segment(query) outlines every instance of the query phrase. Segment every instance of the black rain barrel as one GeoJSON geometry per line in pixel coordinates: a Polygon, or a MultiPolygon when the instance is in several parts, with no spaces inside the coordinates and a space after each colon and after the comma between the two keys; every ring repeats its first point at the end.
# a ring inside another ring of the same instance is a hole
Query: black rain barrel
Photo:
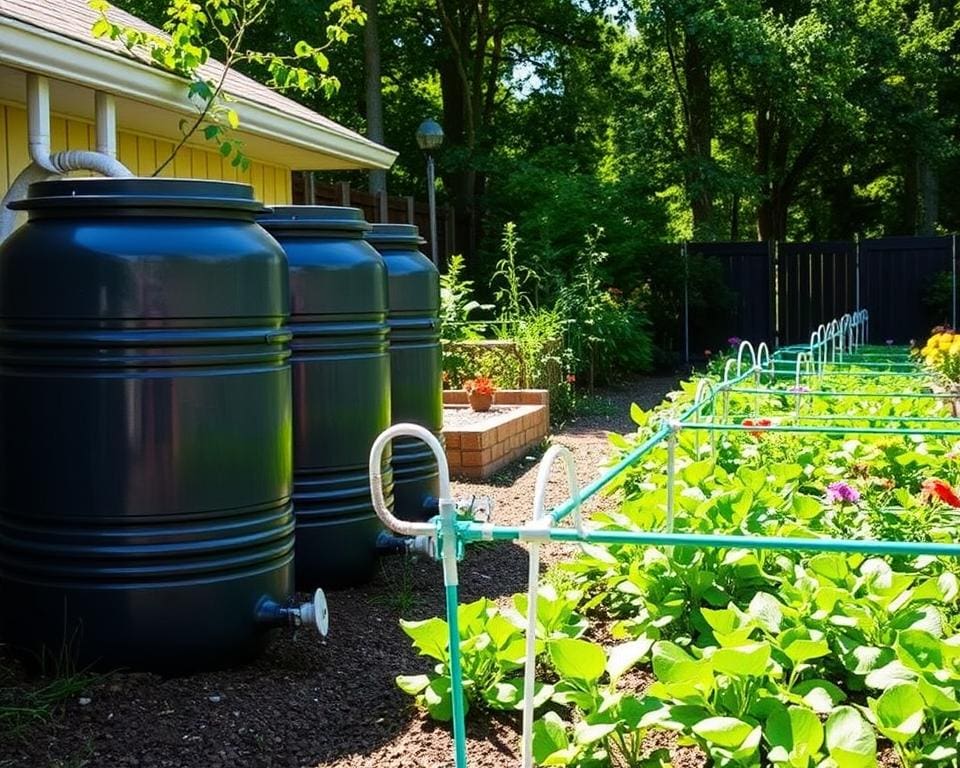
{"type": "MultiPolygon", "coordinates": [[[[368,473],[369,451],[374,440],[390,423],[390,364],[388,344],[386,277],[382,258],[362,237],[369,228],[360,209],[331,206],[283,206],[260,218],[260,223],[280,242],[287,254],[290,282],[294,411],[294,499],[296,519],[296,581],[298,588],[343,587],[368,580],[376,564],[376,541],[381,528],[372,506],[368,473]]],[[[384,456],[385,498],[391,500],[389,455],[384,456]]]]}
{"type": "MultiPolygon", "coordinates": [[[[420,237],[416,226],[401,224],[376,224],[366,238],[382,255],[387,270],[390,338],[392,423],[413,422],[433,432],[442,440],[443,413],[442,398],[442,359],[440,341],[440,294],[438,269],[418,248],[425,241],[420,237]]],[[[422,441],[406,438],[393,440],[392,464],[395,514],[402,519],[425,520],[437,513],[436,505],[427,503],[439,496],[438,466],[432,452],[422,441]]]]}
{"type": "Polygon", "coordinates": [[[36,652],[70,652],[79,663],[177,673],[225,666],[252,658],[265,645],[268,629],[254,618],[263,601],[286,602],[293,590],[292,427],[286,263],[282,249],[254,220],[261,207],[247,184],[159,178],[103,179],[52,180],[31,185],[28,198],[13,206],[28,211],[29,220],[0,246],[0,631],[7,643],[36,652]]]}

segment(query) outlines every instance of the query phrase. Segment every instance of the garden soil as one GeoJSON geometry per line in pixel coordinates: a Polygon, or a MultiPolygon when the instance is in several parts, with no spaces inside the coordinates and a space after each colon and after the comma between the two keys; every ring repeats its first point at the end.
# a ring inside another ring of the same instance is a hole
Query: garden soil
{"type": "MultiPolygon", "coordinates": [[[[167,679],[151,675],[115,673],[93,681],[65,701],[62,711],[18,736],[0,732],[0,768],[79,768],[83,766],[162,768],[322,767],[327,768],[438,768],[452,765],[450,729],[427,720],[395,686],[395,676],[428,671],[429,662],[416,656],[398,624],[399,618],[420,619],[444,613],[441,572],[437,562],[386,559],[373,580],[363,587],[328,593],[331,621],[329,638],[323,640],[310,631],[280,635],[256,663],[234,670],[167,679]]],[[[563,426],[551,439],[572,449],[582,483],[597,475],[610,453],[605,433],[633,431],[628,415],[631,401],[647,408],[659,402],[676,381],[671,378],[645,378],[603,393],[612,406],[599,415],[583,416],[563,426]]],[[[486,596],[502,601],[526,587],[526,551],[518,545],[472,545],[460,569],[462,602],[486,596]]],[[[484,484],[454,483],[455,496],[488,495],[495,501],[494,521],[515,525],[530,519],[538,455],[530,457],[484,484]]],[[[469,719],[469,755],[472,768],[504,768],[518,765],[519,715],[481,715],[469,719]]],[[[11,658],[0,656],[4,704],[41,684],[27,677],[11,658]]],[[[675,768],[691,768],[705,764],[701,755],[690,749],[678,750],[660,733],[657,745],[672,747],[675,768]]],[[[569,556],[569,550],[554,544],[543,548],[545,563],[569,556]]],[[[551,486],[550,503],[560,502],[568,494],[561,478],[551,486]]]]}

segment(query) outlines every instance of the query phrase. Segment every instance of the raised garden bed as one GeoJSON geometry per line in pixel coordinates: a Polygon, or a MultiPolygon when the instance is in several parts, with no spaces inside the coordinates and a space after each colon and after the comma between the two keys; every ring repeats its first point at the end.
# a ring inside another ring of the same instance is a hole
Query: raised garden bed
{"type": "Polygon", "coordinates": [[[444,412],[443,432],[451,475],[474,479],[484,479],[524,455],[547,436],[549,429],[549,398],[547,390],[500,390],[496,392],[493,407],[483,415],[470,411],[465,392],[457,390],[443,392],[444,412]]]}

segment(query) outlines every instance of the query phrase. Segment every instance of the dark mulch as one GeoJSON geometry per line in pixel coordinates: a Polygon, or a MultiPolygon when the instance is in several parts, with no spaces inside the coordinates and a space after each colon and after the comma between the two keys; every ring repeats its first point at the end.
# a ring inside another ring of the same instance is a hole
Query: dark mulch
{"type": "MultiPolygon", "coordinates": [[[[441,573],[437,563],[423,561],[411,564],[396,559],[386,560],[369,585],[329,594],[332,633],[325,642],[308,632],[280,635],[258,662],[236,670],[166,680],[152,675],[115,673],[93,684],[80,696],[68,700],[61,714],[18,739],[0,733],[0,766],[118,766],[214,768],[221,766],[393,766],[433,768],[452,764],[450,732],[422,717],[393,683],[397,674],[425,671],[430,665],[416,657],[398,625],[398,618],[422,618],[443,613],[441,573]]],[[[594,477],[609,454],[605,431],[630,432],[629,405],[635,400],[646,408],[658,402],[676,379],[646,378],[603,393],[612,404],[608,411],[569,422],[552,440],[572,448],[582,482],[594,477]]],[[[525,589],[526,553],[522,547],[507,545],[472,547],[461,567],[461,600],[500,598],[525,589]]],[[[494,478],[488,485],[455,483],[456,495],[489,494],[497,504],[493,518],[500,523],[519,523],[530,518],[537,459],[533,456],[494,478]]],[[[516,764],[519,722],[513,715],[492,718],[485,715],[470,719],[470,766],[490,768],[516,764]]],[[[0,657],[14,688],[37,684],[24,677],[12,659],[0,657]]],[[[678,754],[677,767],[688,768],[700,764],[698,755],[678,754]]],[[[552,502],[566,498],[565,484],[557,481],[551,487],[552,502]]],[[[563,557],[570,551],[551,546],[550,557],[563,557]]]]}

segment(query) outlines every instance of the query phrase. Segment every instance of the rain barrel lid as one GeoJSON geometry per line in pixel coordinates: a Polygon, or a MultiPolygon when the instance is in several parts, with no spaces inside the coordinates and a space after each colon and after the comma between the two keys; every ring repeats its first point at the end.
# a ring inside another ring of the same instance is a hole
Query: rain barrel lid
{"type": "Polygon", "coordinates": [[[385,223],[372,225],[372,230],[364,236],[370,243],[378,247],[390,245],[408,245],[414,248],[427,242],[421,237],[417,226],[408,224],[401,224],[385,223]]]}
{"type": "Polygon", "coordinates": [[[267,210],[261,202],[256,200],[252,186],[243,183],[191,179],[142,177],[119,178],[89,177],[85,178],[66,178],[35,182],[29,186],[26,198],[9,204],[10,208],[17,210],[39,210],[81,207],[163,207],[221,209],[259,213],[267,210]]]}
{"type": "Polygon", "coordinates": [[[257,218],[258,223],[269,230],[313,230],[319,233],[326,231],[365,233],[372,227],[364,218],[363,210],[357,208],[338,206],[319,206],[297,205],[285,206],[271,206],[270,211],[257,218]]]}

